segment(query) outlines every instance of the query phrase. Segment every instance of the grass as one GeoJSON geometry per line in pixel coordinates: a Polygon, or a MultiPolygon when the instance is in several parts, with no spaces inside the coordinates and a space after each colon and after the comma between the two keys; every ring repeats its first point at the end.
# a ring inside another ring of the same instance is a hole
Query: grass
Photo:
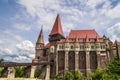
{"type": "Polygon", "coordinates": [[[43,79],[31,78],[12,78],[14,79],[10,78],[12,79],[8,78],[0,78],[0,80],[41,80],[43,79]]]}

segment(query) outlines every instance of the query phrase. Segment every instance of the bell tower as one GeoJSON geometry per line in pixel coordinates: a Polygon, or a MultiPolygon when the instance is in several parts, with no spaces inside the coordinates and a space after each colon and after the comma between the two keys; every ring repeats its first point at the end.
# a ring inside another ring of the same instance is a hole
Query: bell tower
{"type": "Polygon", "coordinates": [[[44,43],[43,30],[41,26],[41,31],[40,32],[37,40],[35,50],[36,48],[36,54],[35,58],[37,59],[41,59],[39,58],[42,57],[44,53],[44,43]]]}
{"type": "Polygon", "coordinates": [[[59,13],[57,16],[54,24],[51,32],[49,35],[49,42],[59,41],[60,39],[64,39],[65,38],[63,32],[61,23],[59,13]]]}

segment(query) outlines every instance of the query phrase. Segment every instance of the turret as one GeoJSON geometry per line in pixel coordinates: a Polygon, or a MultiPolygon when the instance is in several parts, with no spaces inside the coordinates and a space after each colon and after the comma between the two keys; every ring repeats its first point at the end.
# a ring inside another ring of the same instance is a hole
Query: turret
{"type": "Polygon", "coordinates": [[[41,29],[36,43],[36,58],[39,59],[40,59],[40,56],[41,58],[44,54],[44,40],[42,26],[41,29]]]}
{"type": "Polygon", "coordinates": [[[49,41],[51,42],[56,41],[60,41],[60,39],[64,39],[65,38],[63,32],[61,23],[59,13],[57,16],[54,24],[51,32],[49,35],[49,41]]]}

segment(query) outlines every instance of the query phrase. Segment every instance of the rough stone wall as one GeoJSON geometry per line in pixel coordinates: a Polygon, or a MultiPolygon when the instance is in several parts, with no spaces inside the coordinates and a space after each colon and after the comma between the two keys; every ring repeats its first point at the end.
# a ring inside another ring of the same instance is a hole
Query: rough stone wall
{"type": "Polygon", "coordinates": [[[65,64],[64,66],[65,62],[65,52],[63,51],[59,51],[58,54],[58,73],[60,73],[64,74],[64,68],[65,64]]]}
{"type": "Polygon", "coordinates": [[[97,55],[95,51],[90,51],[90,67],[91,71],[94,71],[97,67],[97,55]]]}
{"type": "Polygon", "coordinates": [[[86,73],[86,55],[85,51],[80,51],[79,54],[79,68],[81,72],[85,75],[86,73]]]}
{"type": "Polygon", "coordinates": [[[68,55],[69,55],[68,58],[69,56],[68,61],[69,67],[69,71],[74,72],[75,68],[75,52],[74,51],[70,51],[68,55]]]}

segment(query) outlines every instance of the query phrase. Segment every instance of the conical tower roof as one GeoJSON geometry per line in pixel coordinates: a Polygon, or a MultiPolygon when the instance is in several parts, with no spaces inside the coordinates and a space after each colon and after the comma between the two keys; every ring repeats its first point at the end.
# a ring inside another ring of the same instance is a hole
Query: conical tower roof
{"type": "Polygon", "coordinates": [[[63,31],[62,28],[61,22],[59,14],[58,14],[55,21],[54,25],[50,34],[48,35],[51,36],[57,34],[59,34],[64,37],[63,31]]]}
{"type": "Polygon", "coordinates": [[[44,44],[44,42],[43,31],[42,26],[40,32],[38,39],[36,43],[43,44],[44,44]]]}

